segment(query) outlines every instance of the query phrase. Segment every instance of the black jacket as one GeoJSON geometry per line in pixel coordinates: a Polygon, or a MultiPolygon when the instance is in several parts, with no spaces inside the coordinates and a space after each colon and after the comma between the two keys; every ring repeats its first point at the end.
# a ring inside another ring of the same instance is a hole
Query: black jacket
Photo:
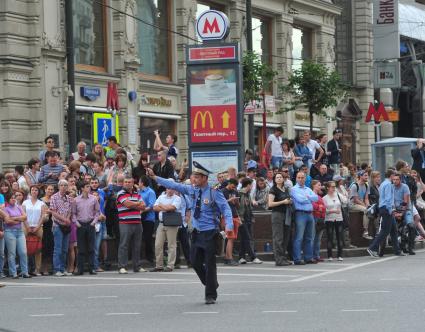
{"type": "MultiPolygon", "coordinates": [[[[174,179],[174,169],[172,164],[167,158],[163,166],[162,167],[160,162],[159,162],[154,165],[153,170],[153,171],[157,177],[158,176],[167,179],[171,178],[174,179]]],[[[162,192],[164,192],[166,188],[162,186],[159,186],[155,183],[154,189],[158,197],[162,192]]]]}
{"type": "MultiPolygon", "coordinates": [[[[423,160],[421,152],[421,150],[423,149],[416,148],[411,150],[411,155],[413,159],[413,162],[412,169],[417,171],[420,172],[423,168],[423,160]]],[[[425,158],[425,151],[422,152],[423,153],[425,158]]]]}
{"type": "Polygon", "coordinates": [[[328,163],[331,164],[339,164],[341,161],[341,154],[338,150],[338,147],[336,142],[335,139],[331,139],[333,140],[329,140],[327,144],[327,152],[328,152],[332,153],[328,156],[328,163]]]}

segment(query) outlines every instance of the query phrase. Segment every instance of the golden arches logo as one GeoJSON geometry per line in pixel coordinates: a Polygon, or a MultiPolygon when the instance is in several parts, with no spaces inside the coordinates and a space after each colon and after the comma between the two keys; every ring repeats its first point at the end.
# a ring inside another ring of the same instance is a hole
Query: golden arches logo
{"type": "Polygon", "coordinates": [[[199,116],[201,120],[201,129],[205,129],[206,127],[206,123],[207,117],[208,115],[209,123],[209,129],[213,129],[214,128],[214,124],[211,112],[209,111],[201,112],[203,111],[197,111],[194,118],[193,129],[198,129],[198,120],[199,116]]]}

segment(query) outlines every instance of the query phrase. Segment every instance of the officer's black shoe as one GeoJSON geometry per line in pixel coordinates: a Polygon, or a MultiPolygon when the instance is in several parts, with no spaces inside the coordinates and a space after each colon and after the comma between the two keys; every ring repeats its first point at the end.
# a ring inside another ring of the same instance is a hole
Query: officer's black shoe
{"type": "Polygon", "coordinates": [[[215,304],[216,300],[215,299],[211,297],[207,297],[205,300],[205,304],[209,305],[210,304],[215,304]]]}

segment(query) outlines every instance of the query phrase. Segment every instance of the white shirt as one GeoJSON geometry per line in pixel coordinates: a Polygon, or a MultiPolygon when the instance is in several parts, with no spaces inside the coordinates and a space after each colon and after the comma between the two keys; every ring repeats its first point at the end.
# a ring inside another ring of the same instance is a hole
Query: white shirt
{"type": "Polygon", "coordinates": [[[28,185],[24,176],[20,176],[17,181],[20,189],[24,189],[23,190],[27,191],[29,190],[28,185]]]}
{"type": "Polygon", "coordinates": [[[275,157],[281,157],[283,156],[281,144],[282,144],[282,139],[279,135],[279,137],[277,137],[273,134],[270,134],[267,140],[271,142],[271,155],[275,157]]]}
{"type": "Polygon", "coordinates": [[[37,226],[40,219],[41,214],[42,210],[42,207],[46,204],[40,200],[37,200],[35,204],[33,206],[31,199],[28,199],[23,202],[22,206],[23,206],[27,215],[27,221],[29,226],[31,227],[35,227],[37,226]]]}
{"type": "Polygon", "coordinates": [[[320,151],[321,147],[320,144],[316,141],[312,139],[311,138],[307,144],[306,142],[306,144],[308,148],[312,154],[312,157],[315,161],[316,150],[319,149],[320,151]]]}
{"type": "MultiPolygon", "coordinates": [[[[167,192],[163,192],[157,199],[154,205],[154,206],[158,206],[159,204],[168,205],[172,205],[176,208],[176,212],[179,212],[181,208],[181,199],[178,195],[174,194],[175,195],[169,196],[165,193],[167,192]]],[[[162,215],[164,211],[160,211],[159,214],[159,221],[163,221],[162,215]]]]}
{"type": "Polygon", "coordinates": [[[337,195],[336,191],[331,197],[329,194],[323,197],[323,201],[326,207],[326,210],[325,221],[342,221],[343,219],[341,208],[341,202],[337,195]],[[338,212],[336,213],[331,213],[328,211],[332,211],[334,210],[338,210],[338,212]]]}

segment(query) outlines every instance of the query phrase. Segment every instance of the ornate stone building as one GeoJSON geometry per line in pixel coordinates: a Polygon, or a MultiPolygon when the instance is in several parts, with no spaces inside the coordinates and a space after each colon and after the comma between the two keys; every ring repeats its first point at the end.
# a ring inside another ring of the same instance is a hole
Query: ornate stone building
{"type": "MultiPolygon", "coordinates": [[[[86,141],[89,146],[100,139],[96,120],[111,117],[106,108],[107,83],[118,83],[121,112],[113,121],[113,127],[117,126],[121,143],[137,155],[139,149],[152,151],[155,129],[160,129],[163,135],[172,132],[178,133],[178,145],[184,157],[187,151],[187,133],[185,45],[198,42],[195,32],[195,21],[200,12],[209,8],[221,10],[227,14],[231,22],[231,31],[228,41],[239,41],[244,49],[246,44],[246,17],[244,0],[211,1],[179,0],[74,0],[74,34],[76,69],[75,95],[77,114],[77,139],[86,141]]],[[[69,93],[66,77],[64,0],[6,0],[0,2],[0,74],[1,82],[0,97],[1,147],[0,162],[3,169],[25,162],[37,154],[48,134],[57,135],[60,150],[67,152],[67,97],[69,93]]],[[[293,67],[297,68],[306,57],[334,66],[335,61],[335,22],[342,9],[330,1],[318,0],[253,0],[253,42],[255,50],[279,72],[279,81],[284,81],[293,67]]],[[[353,1],[353,19],[358,27],[353,38],[358,58],[368,57],[370,44],[368,30],[359,28],[369,24],[369,9],[357,3],[370,1],[353,1]]],[[[268,132],[282,124],[286,130],[285,136],[293,138],[309,126],[305,111],[300,110],[289,114],[273,114],[267,117],[268,132]]],[[[356,65],[353,71],[356,75],[355,97],[357,105],[364,110],[372,93],[367,65],[356,65]]],[[[370,130],[356,124],[354,129],[358,134],[355,143],[360,147],[355,155],[357,159],[369,159],[370,130]]],[[[315,131],[330,134],[337,124],[333,119],[315,119],[315,131]]],[[[261,115],[256,115],[254,133],[256,146],[262,147],[261,115]]],[[[278,87],[274,86],[273,95],[278,96],[278,87]]],[[[248,142],[247,125],[245,135],[248,142]]]]}

